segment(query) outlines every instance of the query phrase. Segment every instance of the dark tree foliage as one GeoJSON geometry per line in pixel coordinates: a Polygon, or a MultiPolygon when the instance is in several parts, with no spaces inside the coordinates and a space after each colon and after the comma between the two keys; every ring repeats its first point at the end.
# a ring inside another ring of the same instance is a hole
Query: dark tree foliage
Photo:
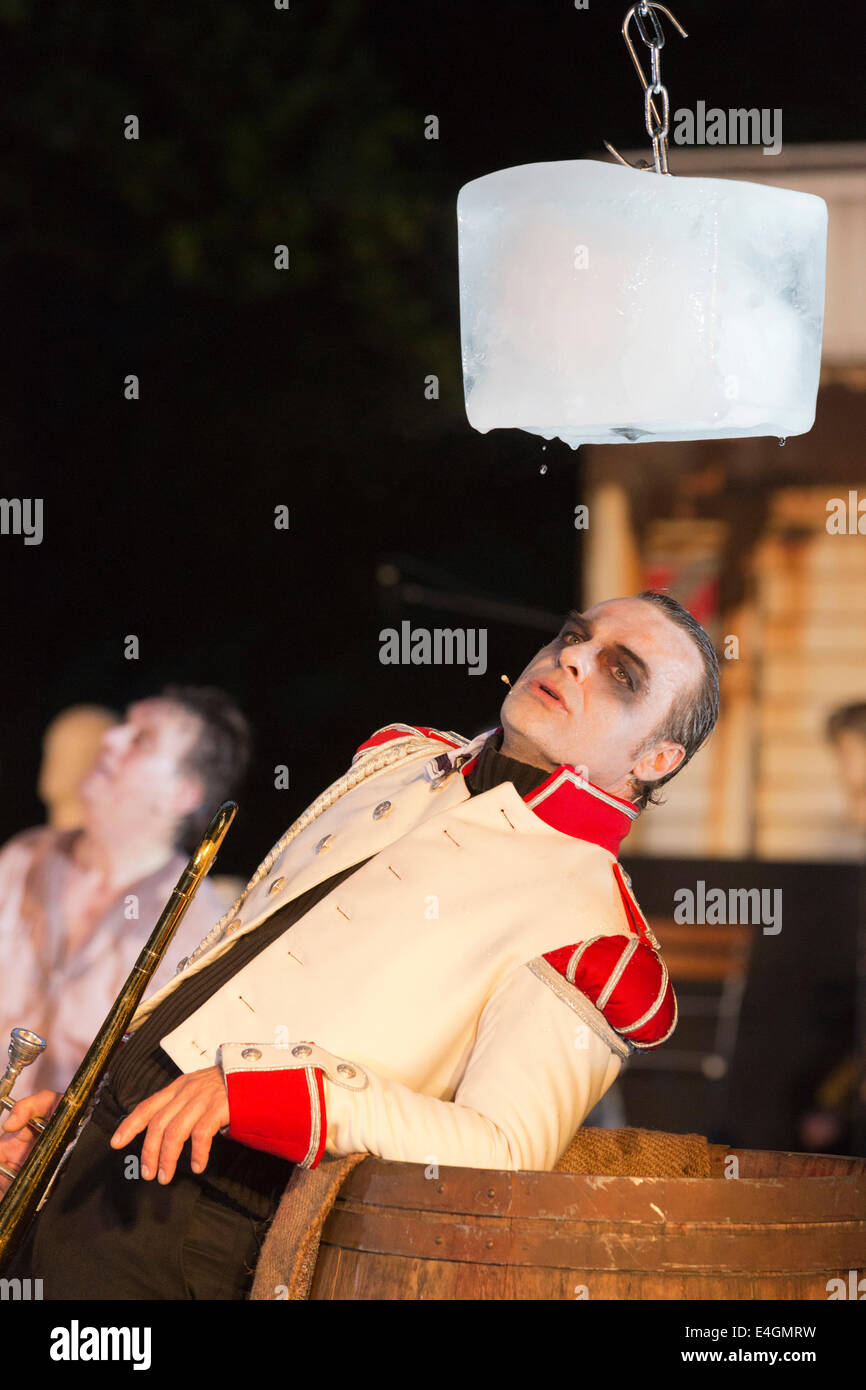
{"type": "MultiPolygon", "coordinates": [[[[453,305],[456,252],[453,200],[436,188],[421,111],[394,102],[357,0],[279,10],[247,0],[214,0],[207,4],[48,3],[44,0],[0,0],[0,40],[7,51],[4,108],[8,153],[0,165],[0,203],[6,227],[0,264],[4,277],[30,273],[44,283],[75,283],[95,317],[122,309],[127,325],[140,316],[142,332],[161,308],[182,336],[184,318],[212,319],[210,337],[264,337],[280,328],[286,352],[305,359],[307,405],[337,379],[369,424],[399,430],[408,415],[406,382],[435,371],[443,380],[441,407],[421,417],[434,431],[454,418],[459,402],[459,359],[443,308],[453,305]],[[124,139],[124,119],[134,113],[140,120],[140,139],[124,139]],[[274,246],[289,247],[290,270],[274,269],[274,246]]],[[[312,407],[310,425],[322,418],[312,407]]],[[[294,429],[305,428],[295,411],[294,429]]]]}

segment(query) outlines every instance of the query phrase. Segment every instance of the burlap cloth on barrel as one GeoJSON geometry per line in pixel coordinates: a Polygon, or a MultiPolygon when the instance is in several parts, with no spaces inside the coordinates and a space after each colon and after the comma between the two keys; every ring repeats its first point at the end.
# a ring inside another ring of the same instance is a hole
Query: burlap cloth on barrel
{"type": "MultiPolygon", "coordinates": [[[[308,1299],[323,1225],[347,1177],[367,1155],[359,1152],[342,1158],[325,1158],[315,1170],[294,1170],[262,1248],[250,1297],[254,1300],[308,1299]]],[[[632,1128],[613,1130],[589,1128],[579,1131],[554,1168],[558,1172],[615,1176],[671,1177],[711,1177],[708,1139],[698,1134],[678,1134],[632,1128]]]]}

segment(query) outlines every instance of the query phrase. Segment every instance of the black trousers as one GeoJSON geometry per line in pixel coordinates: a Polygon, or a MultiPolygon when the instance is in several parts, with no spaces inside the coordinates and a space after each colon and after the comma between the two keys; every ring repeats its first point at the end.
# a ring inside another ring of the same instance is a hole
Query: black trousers
{"type": "Polygon", "coordinates": [[[44,1300],[241,1300],[248,1296],[258,1255],[269,1221],[256,1219],[212,1188],[189,1168],[187,1145],[172,1182],[164,1186],[137,1176],[143,1134],[122,1152],[108,1146],[114,1124],[98,1123],[98,1108],[78,1139],[8,1274],[42,1279],[44,1300]]]}

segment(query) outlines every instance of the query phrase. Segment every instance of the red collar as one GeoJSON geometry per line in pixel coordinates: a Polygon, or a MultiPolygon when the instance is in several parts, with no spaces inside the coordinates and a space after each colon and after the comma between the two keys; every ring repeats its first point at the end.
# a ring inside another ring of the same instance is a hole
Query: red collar
{"type": "Polygon", "coordinates": [[[535,792],[523,799],[528,807],[542,820],[553,828],[576,838],[596,843],[617,857],[622,842],[640,813],[634,804],[601,789],[581,777],[573,766],[561,765],[535,792]]]}
{"type": "MultiPolygon", "coordinates": [[[[522,798],[529,809],[553,829],[578,839],[595,843],[617,857],[622,841],[639,815],[639,810],[633,803],[595,786],[579,774],[574,766],[563,764],[553,771],[535,791],[522,798]]],[[[459,768],[464,776],[471,770],[481,749],[493,730],[473,741],[477,748],[473,757],[459,768]]]]}

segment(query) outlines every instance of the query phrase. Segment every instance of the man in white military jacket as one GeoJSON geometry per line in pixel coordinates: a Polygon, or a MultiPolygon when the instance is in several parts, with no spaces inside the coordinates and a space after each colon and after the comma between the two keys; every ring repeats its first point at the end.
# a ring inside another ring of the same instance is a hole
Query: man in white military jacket
{"type": "MultiPolygon", "coordinates": [[[[618,846],[646,802],[698,749],[714,727],[718,706],[718,664],[707,633],[669,596],[650,592],[569,615],[558,636],[530,662],[503,702],[500,728],[473,740],[401,724],[390,725],[361,744],[349,773],[319,798],[271,851],[240,898],[171,981],[140,1008],[88,1123],[18,1259],[19,1271],[43,1279],[45,1298],[244,1298],[257,1249],[294,1163],[313,1168],[325,1154],[366,1152],[386,1159],[503,1169],[551,1169],[632,1051],[664,1043],[676,1024],[676,1006],[663,961],[617,861],[618,846]]],[[[0,1162],[19,1164],[31,1141],[20,1133],[27,1116],[48,1110],[56,1098],[44,1092],[16,1105],[0,1143],[0,1162]]]]}

